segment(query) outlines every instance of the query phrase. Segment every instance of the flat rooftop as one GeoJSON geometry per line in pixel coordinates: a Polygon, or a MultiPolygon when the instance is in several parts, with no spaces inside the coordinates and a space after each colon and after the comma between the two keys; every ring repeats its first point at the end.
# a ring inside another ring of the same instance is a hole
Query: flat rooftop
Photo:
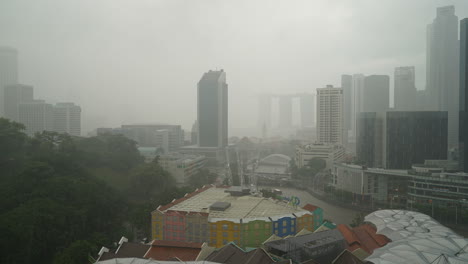
{"type": "Polygon", "coordinates": [[[238,223],[241,218],[245,222],[256,220],[266,220],[270,217],[275,220],[282,216],[294,214],[297,216],[301,216],[305,214],[311,214],[310,212],[301,208],[296,208],[281,201],[248,195],[244,196],[231,196],[229,193],[225,192],[226,188],[218,188],[212,187],[203,191],[168,208],[165,207],[163,211],[169,210],[191,212],[200,212],[209,213],[209,219],[229,219],[238,223]],[[230,207],[223,211],[209,210],[210,206],[216,202],[220,202],[231,203],[230,207]]]}

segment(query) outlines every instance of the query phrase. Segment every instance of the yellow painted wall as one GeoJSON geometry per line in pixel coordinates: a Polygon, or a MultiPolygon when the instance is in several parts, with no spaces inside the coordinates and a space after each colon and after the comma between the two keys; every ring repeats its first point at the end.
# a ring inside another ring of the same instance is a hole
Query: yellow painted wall
{"type": "Polygon", "coordinates": [[[163,230],[164,220],[164,215],[160,212],[156,210],[152,212],[152,219],[151,223],[152,235],[152,239],[163,240],[164,238],[163,230]]]}

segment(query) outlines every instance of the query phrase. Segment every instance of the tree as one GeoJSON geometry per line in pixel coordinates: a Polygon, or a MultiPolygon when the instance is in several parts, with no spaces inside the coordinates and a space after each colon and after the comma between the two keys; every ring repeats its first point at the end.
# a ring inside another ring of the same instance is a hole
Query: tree
{"type": "Polygon", "coordinates": [[[218,177],[216,173],[211,172],[207,169],[202,168],[204,169],[201,169],[196,173],[192,175],[189,179],[189,186],[196,188],[199,188],[203,186],[203,185],[210,184],[214,183],[217,178],[218,177]]]}
{"type": "Polygon", "coordinates": [[[166,171],[161,167],[157,158],[153,162],[147,163],[141,165],[131,174],[130,179],[130,187],[129,191],[132,196],[137,199],[143,200],[147,200],[174,187],[175,187],[175,179],[166,171]]]}
{"type": "Polygon", "coordinates": [[[90,263],[90,252],[95,252],[98,248],[97,246],[85,240],[77,240],[64,250],[55,256],[53,264],[79,264],[90,263]]]}

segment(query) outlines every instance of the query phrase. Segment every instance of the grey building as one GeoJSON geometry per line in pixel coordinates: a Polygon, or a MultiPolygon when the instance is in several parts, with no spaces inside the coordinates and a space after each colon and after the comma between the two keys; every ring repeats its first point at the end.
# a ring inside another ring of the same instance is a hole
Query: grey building
{"type": "Polygon", "coordinates": [[[225,147],[228,143],[228,86],[226,82],[226,74],[223,70],[217,71],[211,71],[204,73],[201,79],[198,83],[198,109],[197,113],[198,127],[198,145],[201,147],[225,147]]]}
{"type": "Polygon", "coordinates": [[[57,103],[54,107],[54,131],[60,133],[66,133],[75,136],[81,136],[81,107],[76,105],[73,103],[57,103]]]}
{"type": "Polygon", "coordinates": [[[454,6],[445,6],[437,8],[437,15],[432,24],[428,25],[427,30],[426,81],[428,96],[428,109],[438,111],[448,111],[448,147],[455,147],[458,143],[458,117],[459,91],[458,87],[459,77],[458,67],[459,59],[458,28],[458,19],[456,15],[454,6]]]}
{"type": "Polygon", "coordinates": [[[13,85],[8,85],[4,86],[4,109],[5,117],[11,120],[19,122],[19,107],[21,103],[33,102],[34,96],[33,87],[28,85],[18,84],[13,85]]]}
{"type": "Polygon", "coordinates": [[[283,96],[279,96],[279,117],[278,126],[283,129],[292,127],[292,97],[288,95],[281,95],[283,96]]]}
{"type": "Polygon", "coordinates": [[[362,97],[363,97],[362,104],[362,112],[386,112],[389,108],[389,76],[385,75],[372,75],[364,77],[364,83],[362,97]]]}
{"type": "Polygon", "coordinates": [[[165,153],[175,151],[184,145],[184,132],[180,125],[160,124],[134,124],[130,125],[122,125],[120,129],[114,129],[112,133],[121,134],[137,142],[139,146],[144,147],[154,147],[161,148],[165,153]]]}
{"type": "Polygon", "coordinates": [[[5,103],[6,101],[4,97],[4,89],[6,85],[18,84],[18,64],[17,53],[16,49],[9,47],[5,47],[1,46],[0,49],[0,117],[5,116],[5,103]]]}
{"type": "Polygon", "coordinates": [[[384,130],[386,134],[384,166],[390,169],[406,169],[411,168],[411,164],[422,163],[426,160],[442,160],[447,159],[447,127],[448,121],[447,112],[420,111],[422,112],[387,112],[384,130]]]}
{"type": "Polygon", "coordinates": [[[36,133],[39,133],[45,131],[53,131],[54,127],[54,109],[52,105],[47,103],[42,100],[33,100],[35,101],[22,103],[19,106],[19,122],[25,125],[27,134],[32,136],[36,133]]]}
{"type": "Polygon", "coordinates": [[[468,172],[468,149],[465,145],[468,141],[468,116],[467,112],[468,106],[468,82],[467,78],[468,74],[468,17],[460,21],[460,82],[459,93],[460,97],[459,122],[459,155],[460,167],[464,172],[468,172]]]}
{"type": "Polygon", "coordinates": [[[399,67],[395,68],[394,75],[394,106],[395,110],[400,111],[423,110],[422,108],[418,108],[417,102],[417,90],[415,84],[415,66],[410,66],[408,67],[399,67]]]}
{"type": "Polygon", "coordinates": [[[360,113],[357,119],[358,132],[356,138],[356,155],[360,164],[370,167],[383,167],[383,153],[384,137],[383,129],[384,113],[368,112],[363,112],[365,113],[360,113]]]}
{"type": "Polygon", "coordinates": [[[315,99],[313,94],[300,94],[299,96],[300,104],[301,122],[301,126],[302,128],[309,127],[313,127],[315,124],[315,99]]]}
{"type": "Polygon", "coordinates": [[[352,130],[353,126],[352,127],[352,122],[354,122],[354,118],[352,113],[353,97],[353,89],[352,84],[353,86],[353,80],[351,75],[342,75],[341,78],[341,87],[343,90],[343,98],[344,104],[343,108],[344,114],[344,129],[349,130],[347,131],[352,130]]]}
{"type": "Polygon", "coordinates": [[[357,140],[357,159],[364,165],[374,167],[380,167],[390,169],[410,169],[412,164],[418,163],[422,163],[426,160],[443,160],[447,159],[447,112],[439,111],[392,111],[384,113],[361,113],[359,120],[360,125],[357,140]]]}

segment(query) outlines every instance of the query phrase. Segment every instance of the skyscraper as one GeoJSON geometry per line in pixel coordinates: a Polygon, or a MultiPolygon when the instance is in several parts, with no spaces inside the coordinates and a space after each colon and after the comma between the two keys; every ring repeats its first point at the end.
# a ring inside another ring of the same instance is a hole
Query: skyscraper
{"type": "Polygon", "coordinates": [[[459,124],[459,155],[460,167],[464,172],[468,172],[468,147],[464,146],[468,143],[468,116],[467,112],[468,108],[468,82],[467,78],[468,74],[468,17],[460,21],[460,82],[459,93],[460,97],[459,124]]]}
{"type": "Polygon", "coordinates": [[[228,143],[228,86],[226,82],[226,75],[223,70],[217,71],[211,71],[204,73],[201,79],[198,83],[198,109],[197,113],[198,127],[198,145],[201,147],[225,147],[228,143]]]}
{"type": "Polygon", "coordinates": [[[419,110],[417,105],[417,90],[415,84],[415,66],[410,66],[408,67],[399,67],[395,68],[394,75],[394,108],[398,111],[402,111],[419,110]]]}
{"type": "Polygon", "coordinates": [[[33,87],[28,85],[16,84],[8,85],[4,86],[4,109],[5,117],[11,120],[18,122],[19,120],[19,107],[21,103],[32,102],[34,98],[33,87]]]}
{"type": "Polygon", "coordinates": [[[81,136],[81,107],[76,105],[73,103],[57,103],[54,107],[54,132],[65,133],[75,136],[81,136]]]}
{"type": "Polygon", "coordinates": [[[25,132],[29,135],[33,135],[38,132],[49,131],[53,131],[54,126],[53,113],[53,105],[49,104],[42,100],[33,100],[35,101],[21,103],[19,106],[19,122],[25,125],[26,130],[25,132]]]}
{"type": "Polygon", "coordinates": [[[314,126],[315,122],[315,115],[314,111],[315,107],[315,99],[313,94],[301,94],[299,95],[300,101],[300,105],[301,123],[301,127],[310,127],[314,126]]]}
{"type": "Polygon", "coordinates": [[[0,117],[5,116],[5,108],[4,89],[6,85],[18,84],[18,77],[17,68],[18,70],[17,51],[10,47],[0,47],[0,117]]]}
{"type": "Polygon", "coordinates": [[[353,103],[353,89],[352,84],[353,80],[351,75],[342,75],[341,78],[341,86],[343,90],[343,99],[344,103],[343,107],[344,117],[344,128],[349,131],[350,129],[351,131],[354,126],[351,124],[354,122],[353,109],[352,111],[353,103]]]}
{"type": "Polygon", "coordinates": [[[292,98],[288,95],[282,95],[280,96],[279,97],[279,122],[278,120],[279,125],[278,125],[280,129],[291,128],[292,126],[292,98]]]}
{"type": "Polygon", "coordinates": [[[389,108],[389,76],[385,75],[371,75],[365,77],[364,81],[361,106],[362,108],[361,112],[386,112],[389,108]]]}
{"type": "Polygon", "coordinates": [[[353,74],[352,79],[352,121],[353,119],[352,126],[352,137],[356,138],[357,132],[357,118],[359,114],[363,111],[363,102],[364,82],[365,76],[362,74],[353,74]]]}
{"type": "Polygon", "coordinates": [[[262,131],[264,127],[267,128],[267,129],[271,127],[271,96],[267,94],[263,94],[258,97],[258,107],[259,105],[258,114],[258,126],[262,131]]]}
{"type": "Polygon", "coordinates": [[[456,146],[458,142],[458,114],[459,94],[458,84],[459,80],[458,73],[459,48],[458,41],[458,19],[456,15],[454,6],[445,6],[437,8],[437,15],[432,24],[428,25],[427,30],[427,43],[426,80],[428,100],[428,109],[438,111],[448,111],[448,147],[451,148],[456,146]]]}
{"type": "Polygon", "coordinates": [[[413,164],[422,164],[426,160],[443,160],[447,158],[447,111],[389,111],[384,113],[367,112],[361,113],[358,119],[359,126],[357,140],[357,159],[364,165],[375,167],[381,167],[389,169],[410,169],[413,164]]]}
{"type": "Polygon", "coordinates": [[[343,92],[342,88],[335,88],[331,85],[327,85],[326,88],[317,88],[317,141],[320,143],[329,143],[343,145],[343,92]]]}

